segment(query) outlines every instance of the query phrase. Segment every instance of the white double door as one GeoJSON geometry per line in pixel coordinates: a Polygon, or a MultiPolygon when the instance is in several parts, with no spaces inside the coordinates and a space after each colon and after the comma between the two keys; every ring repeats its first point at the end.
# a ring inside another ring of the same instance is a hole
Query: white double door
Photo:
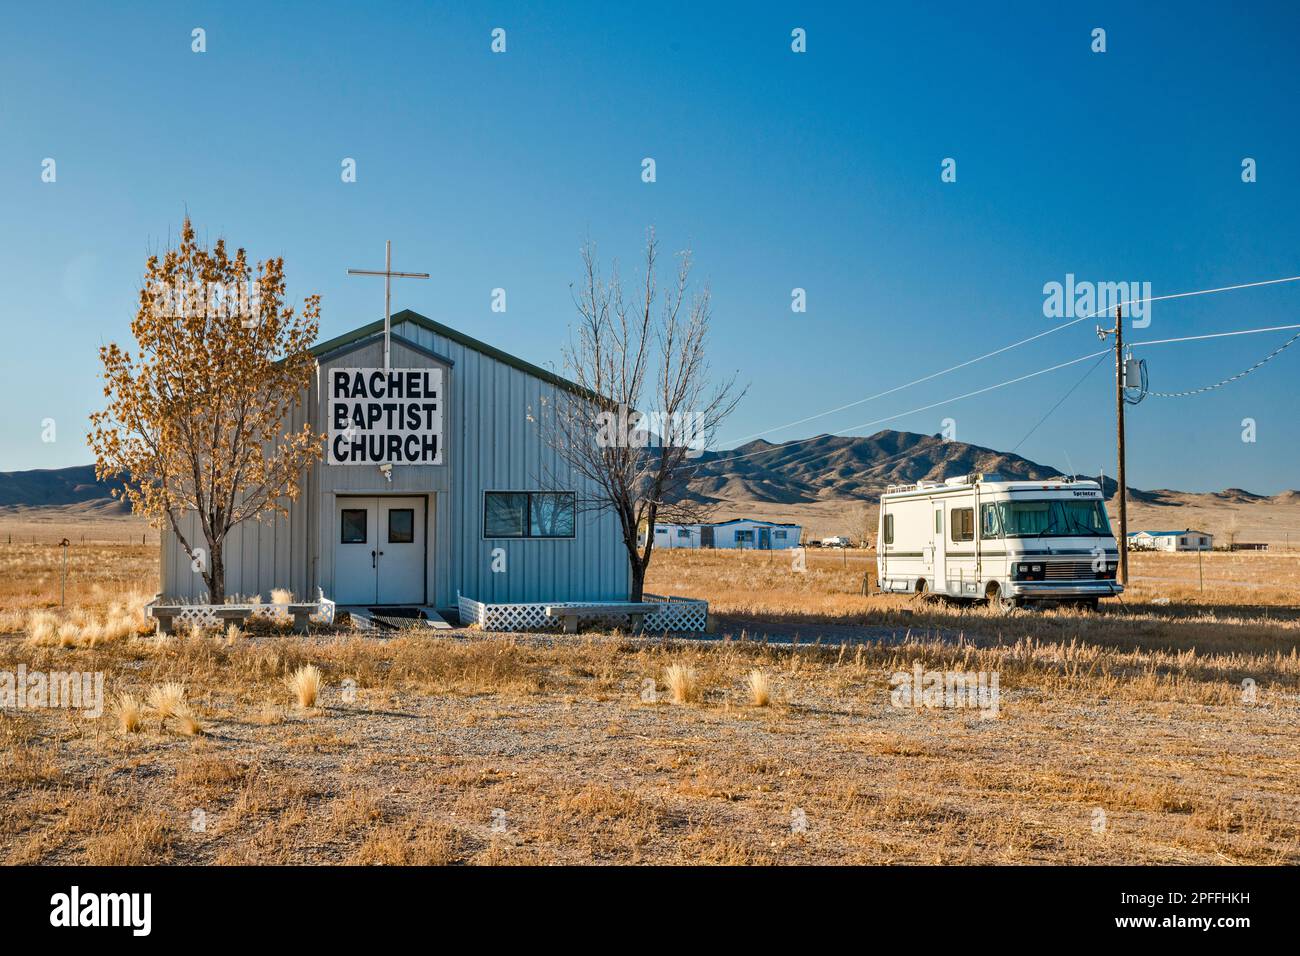
{"type": "Polygon", "coordinates": [[[421,497],[382,497],[340,497],[336,499],[334,558],[335,601],[339,604],[366,605],[425,604],[426,532],[426,500],[421,497]]]}

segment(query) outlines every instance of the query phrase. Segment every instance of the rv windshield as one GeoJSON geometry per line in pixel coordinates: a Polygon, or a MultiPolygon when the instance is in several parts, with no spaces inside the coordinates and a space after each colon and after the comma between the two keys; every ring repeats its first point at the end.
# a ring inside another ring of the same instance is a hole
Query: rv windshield
{"type": "Polygon", "coordinates": [[[1100,500],[1059,500],[1007,501],[998,503],[1003,534],[1007,537],[1028,537],[1112,536],[1106,512],[1100,500]]]}

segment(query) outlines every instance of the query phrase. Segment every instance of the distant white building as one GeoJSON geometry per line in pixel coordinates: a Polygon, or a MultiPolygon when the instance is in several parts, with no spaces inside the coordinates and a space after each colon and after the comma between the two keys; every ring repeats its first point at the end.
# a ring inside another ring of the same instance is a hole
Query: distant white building
{"type": "MultiPolygon", "coordinates": [[[[690,524],[655,523],[655,547],[669,549],[725,549],[780,550],[798,547],[803,529],[797,524],[778,523],[752,519],[733,519],[725,522],[690,524]]],[[[639,543],[643,547],[645,539],[643,530],[639,543]]]]}
{"type": "Polygon", "coordinates": [[[1213,536],[1204,532],[1189,529],[1182,531],[1155,531],[1143,530],[1128,534],[1129,546],[1133,549],[1167,551],[1205,551],[1213,549],[1213,536]]]}

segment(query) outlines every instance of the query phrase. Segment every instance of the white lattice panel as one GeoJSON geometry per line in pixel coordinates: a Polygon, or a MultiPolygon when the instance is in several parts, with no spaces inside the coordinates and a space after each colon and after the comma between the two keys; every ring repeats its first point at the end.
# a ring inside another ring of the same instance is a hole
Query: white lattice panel
{"type": "Polygon", "coordinates": [[[218,620],[213,613],[210,605],[195,605],[182,610],[173,620],[172,628],[176,630],[187,630],[196,626],[204,628],[213,627],[217,624],[218,620]]]}
{"type": "Polygon", "coordinates": [[[660,604],[661,610],[646,616],[644,625],[647,630],[660,631],[703,632],[707,629],[708,603],[701,601],[676,601],[660,604]]]}
{"type": "MultiPolygon", "coordinates": [[[[289,618],[288,605],[262,604],[233,604],[213,605],[198,604],[186,605],[173,617],[173,627],[178,630],[188,629],[195,625],[205,628],[216,627],[220,622],[214,612],[214,608],[249,610],[250,617],[289,618]]],[[[317,604],[317,613],[325,623],[333,623],[336,606],[334,602],[324,598],[323,593],[317,604]]]]}
{"type": "MultiPolygon", "coordinates": [[[[545,610],[547,606],[584,607],[608,602],[549,602],[534,604],[487,604],[458,594],[458,609],[462,625],[476,623],[485,631],[552,631],[561,629],[562,621],[558,618],[546,617],[545,610]]],[[[658,602],[660,610],[646,615],[643,628],[650,631],[701,632],[707,628],[708,604],[703,601],[671,600],[658,602]]],[[[628,618],[614,615],[605,622],[613,626],[626,627],[628,618]]],[[[600,619],[590,619],[593,623],[600,619]]]]}

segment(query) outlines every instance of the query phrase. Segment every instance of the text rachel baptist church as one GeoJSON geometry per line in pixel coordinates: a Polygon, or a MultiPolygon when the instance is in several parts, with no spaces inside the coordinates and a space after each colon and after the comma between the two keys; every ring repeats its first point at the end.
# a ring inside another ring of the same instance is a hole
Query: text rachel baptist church
{"type": "Polygon", "coordinates": [[[407,369],[341,368],[330,371],[328,407],[329,433],[329,463],[340,465],[385,464],[442,464],[442,370],[434,368],[407,369]]]}

